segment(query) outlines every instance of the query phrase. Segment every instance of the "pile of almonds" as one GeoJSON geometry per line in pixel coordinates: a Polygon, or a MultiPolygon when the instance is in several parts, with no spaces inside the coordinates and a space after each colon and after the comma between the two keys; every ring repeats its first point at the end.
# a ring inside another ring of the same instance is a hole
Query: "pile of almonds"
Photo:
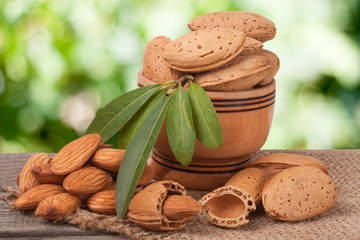
{"type": "Polygon", "coordinates": [[[235,11],[230,11],[226,12],[217,12],[205,14],[195,18],[188,23],[188,27],[192,31],[180,37],[173,41],[165,36],[160,36],[156,37],[148,43],[145,50],[142,73],[144,77],[154,82],[163,83],[172,80],[176,80],[187,74],[192,74],[195,82],[208,91],[240,91],[262,86],[271,82],[278,71],[279,67],[279,59],[276,54],[270,51],[263,49],[263,43],[274,38],[276,33],[276,29],[274,23],[268,19],[260,15],[254,13],[235,11]]]}
{"type": "MultiPolygon", "coordinates": [[[[262,204],[266,214],[276,219],[286,221],[296,221],[306,219],[320,214],[328,210],[337,202],[337,190],[333,181],[328,175],[328,170],[324,163],[312,157],[283,153],[266,155],[254,161],[246,168],[235,174],[225,185],[207,194],[199,201],[187,196],[185,188],[172,180],[152,182],[151,168],[146,167],[141,177],[138,187],[145,186],[131,200],[127,216],[129,220],[145,228],[158,231],[165,230],[177,230],[186,226],[187,222],[204,207],[209,221],[215,225],[230,228],[234,228],[249,222],[248,215],[262,204]]],[[[20,195],[14,204],[19,210],[35,210],[35,215],[48,219],[57,219],[77,210],[81,207],[97,213],[111,215],[116,215],[115,198],[115,181],[125,150],[114,149],[109,145],[100,143],[100,136],[96,134],[88,134],[64,146],[52,159],[47,153],[37,153],[30,157],[17,179],[20,195]]]]}

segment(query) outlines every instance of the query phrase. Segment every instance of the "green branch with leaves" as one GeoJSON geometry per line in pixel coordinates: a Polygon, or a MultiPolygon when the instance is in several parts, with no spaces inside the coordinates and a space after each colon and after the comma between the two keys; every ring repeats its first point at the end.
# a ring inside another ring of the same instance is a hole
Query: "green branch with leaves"
{"type": "Polygon", "coordinates": [[[165,118],[169,145],[176,159],[182,166],[187,166],[191,163],[194,150],[196,137],[204,145],[211,149],[219,148],[223,143],[223,132],[213,104],[203,88],[192,81],[193,77],[187,74],[179,79],[160,84],[150,85],[130,91],[116,98],[99,111],[85,133],[99,133],[103,143],[119,132],[118,148],[126,149],[118,175],[116,186],[116,208],[118,218],[123,218],[127,211],[131,199],[146,163],[156,141],[165,118]],[[188,81],[189,85],[188,92],[183,87],[188,81]],[[167,95],[170,89],[174,90],[167,95]]]}

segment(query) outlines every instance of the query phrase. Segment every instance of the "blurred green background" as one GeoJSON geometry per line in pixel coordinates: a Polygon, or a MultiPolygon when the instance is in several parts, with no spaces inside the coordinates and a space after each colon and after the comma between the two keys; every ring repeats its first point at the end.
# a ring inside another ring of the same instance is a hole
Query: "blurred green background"
{"type": "Polygon", "coordinates": [[[231,10],[256,12],[270,19],[276,24],[277,32],[275,39],[265,43],[264,48],[274,52],[280,57],[281,67],[277,75],[277,98],[273,126],[264,148],[360,148],[360,3],[356,0],[304,0],[282,1],[196,0],[77,0],[72,1],[0,0],[0,152],[55,152],[70,141],[82,135],[98,109],[117,96],[136,87],[136,73],[141,68],[144,48],[152,38],[162,35],[175,39],[189,31],[186,24],[194,17],[209,12],[231,10]]]}

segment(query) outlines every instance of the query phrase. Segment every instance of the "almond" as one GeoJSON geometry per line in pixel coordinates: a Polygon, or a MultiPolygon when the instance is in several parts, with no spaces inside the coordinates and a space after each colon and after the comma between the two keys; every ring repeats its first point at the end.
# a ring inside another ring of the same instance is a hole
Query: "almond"
{"type": "Polygon", "coordinates": [[[167,44],[164,48],[163,53],[163,57],[169,66],[180,71],[189,72],[199,72],[208,71],[220,67],[228,62],[241,52],[245,44],[246,37],[244,33],[236,30],[226,29],[201,29],[203,30],[194,31],[186,34],[167,44]]]}
{"type": "Polygon", "coordinates": [[[87,207],[92,211],[97,213],[104,214],[115,215],[116,213],[115,198],[115,190],[103,190],[101,191],[96,193],[91,196],[87,201],[87,207]]]}
{"type": "Polygon", "coordinates": [[[173,41],[169,38],[162,36],[158,36],[150,41],[145,48],[143,64],[143,74],[146,78],[155,82],[162,83],[172,80],[176,80],[181,77],[182,73],[176,70],[169,67],[165,62],[162,55],[163,50],[165,45],[173,41]]]}
{"type": "Polygon", "coordinates": [[[214,12],[201,15],[191,20],[188,24],[189,29],[193,31],[201,29],[221,28],[225,28],[237,30],[244,32],[248,36],[263,42],[270,40],[274,38],[276,34],[276,29],[274,23],[268,19],[258,14],[249,12],[235,11],[224,11],[222,12],[214,12]]]}
{"type": "Polygon", "coordinates": [[[20,174],[19,174],[16,179],[15,181],[16,181],[17,186],[19,186],[20,176],[20,174]]]}
{"type": "Polygon", "coordinates": [[[336,203],[338,193],[334,182],[331,178],[318,168],[310,166],[299,166],[286,169],[270,178],[263,188],[262,198],[263,204],[266,214],[276,219],[286,221],[294,221],[303,220],[320,214],[328,210],[336,203]]]}
{"type": "Polygon", "coordinates": [[[57,175],[51,172],[50,169],[50,163],[42,163],[44,164],[39,164],[32,167],[31,170],[32,175],[40,182],[43,183],[49,183],[62,184],[66,176],[62,175],[57,175]]]}
{"type": "Polygon", "coordinates": [[[259,81],[259,85],[265,85],[271,82],[274,78],[278,71],[280,67],[280,61],[276,54],[270,51],[263,49],[265,50],[260,51],[255,54],[262,56],[263,56],[267,58],[270,65],[270,74],[264,79],[260,82],[259,81]]]}
{"type": "Polygon", "coordinates": [[[259,56],[255,55],[240,55],[234,59],[225,66],[211,71],[196,74],[194,78],[194,82],[198,84],[206,90],[225,91],[238,91],[248,89],[254,86],[264,79],[269,75],[270,71],[270,66],[266,57],[259,56]]]}
{"type": "Polygon", "coordinates": [[[51,162],[50,170],[55,174],[60,175],[65,175],[76,170],[81,168],[89,159],[91,156],[97,149],[99,145],[101,138],[99,134],[88,134],[73,141],[69,143],[60,150],[54,157],[51,162]]]}
{"type": "Polygon", "coordinates": [[[328,170],[325,164],[321,161],[315,158],[308,156],[300,155],[296,154],[282,153],[276,153],[270,154],[257,159],[250,163],[249,167],[260,168],[266,171],[271,175],[274,175],[289,167],[302,166],[311,166],[316,167],[323,171],[326,174],[328,174],[328,170]]]}
{"type": "Polygon", "coordinates": [[[53,184],[42,184],[44,185],[39,185],[34,187],[30,189],[19,197],[15,202],[14,205],[18,208],[22,210],[26,210],[35,209],[42,200],[49,196],[65,192],[65,191],[62,186],[53,184]]]}
{"type": "Polygon", "coordinates": [[[111,148],[114,146],[111,144],[99,143],[98,148],[98,149],[103,148],[111,148]]]}
{"type": "Polygon", "coordinates": [[[110,174],[94,166],[82,168],[73,172],[66,177],[63,183],[64,189],[70,193],[75,194],[89,194],[94,193],[103,189],[112,182],[112,178],[110,174]]]}
{"type": "Polygon", "coordinates": [[[114,172],[118,172],[121,164],[121,162],[125,153],[125,150],[121,149],[103,148],[101,148],[94,153],[90,160],[91,163],[100,168],[104,170],[106,170],[114,172]]]}
{"type": "Polygon", "coordinates": [[[40,184],[40,183],[31,173],[31,168],[36,165],[43,163],[47,163],[51,160],[50,159],[49,155],[46,153],[36,153],[30,157],[23,168],[20,174],[19,181],[19,193],[20,195],[27,191],[35,186],[41,185],[40,184]]]}
{"type": "Polygon", "coordinates": [[[76,196],[73,195],[69,193],[61,193],[59,194],[53,195],[46,198],[42,201],[40,203],[35,212],[35,215],[46,219],[57,219],[77,210],[80,206],[80,199],[76,196]]]}
{"type": "Polygon", "coordinates": [[[168,219],[173,220],[179,220],[193,217],[196,214],[201,211],[202,207],[202,206],[199,202],[188,196],[176,195],[171,195],[166,197],[164,201],[162,209],[163,209],[163,213],[168,219]]]}
{"type": "Polygon", "coordinates": [[[129,206],[129,210],[127,214],[129,220],[144,228],[153,230],[158,231],[177,230],[185,227],[186,223],[190,221],[191,217],[181,219],[173,220],[166,217],[163,212],[163,203],[168,195],[172,194],[185,196],[186,192],[183,186],[178,183],[169,180],[167,181],[159,181],[151,184],[147,186],[133,197],[131,201],[129,206]]]}

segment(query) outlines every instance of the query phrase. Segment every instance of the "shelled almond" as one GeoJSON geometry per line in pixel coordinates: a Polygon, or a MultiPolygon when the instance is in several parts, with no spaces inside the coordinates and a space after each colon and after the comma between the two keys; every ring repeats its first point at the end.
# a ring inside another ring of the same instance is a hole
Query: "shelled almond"
{"type": "MultiPolygon", "coordinates": [[[[115,181],[125,150],[117,149],[113,149],[111,145],[100,143],[100,134],[90,134],[81,137],[66,145],[52,158],[46,153],[37,153],[31,156],[16,180],[18,183],[21,196],[15,201],[14,206],[21,210],[29,210],[36,209],[35,215],[49,219],[54,219],[62,217],[68,213],[72,212],[79,208],[81,202],[87,203],[90,210],[95,212],[102,213],[115,214],[115,181]],[[104,210],[104,199],[108,199],[107,210],[104,210]]],[[[139,182],[139,186],[147,185],[152,179],[152,171],[146,166],[143,174],[139,182]]]]}

